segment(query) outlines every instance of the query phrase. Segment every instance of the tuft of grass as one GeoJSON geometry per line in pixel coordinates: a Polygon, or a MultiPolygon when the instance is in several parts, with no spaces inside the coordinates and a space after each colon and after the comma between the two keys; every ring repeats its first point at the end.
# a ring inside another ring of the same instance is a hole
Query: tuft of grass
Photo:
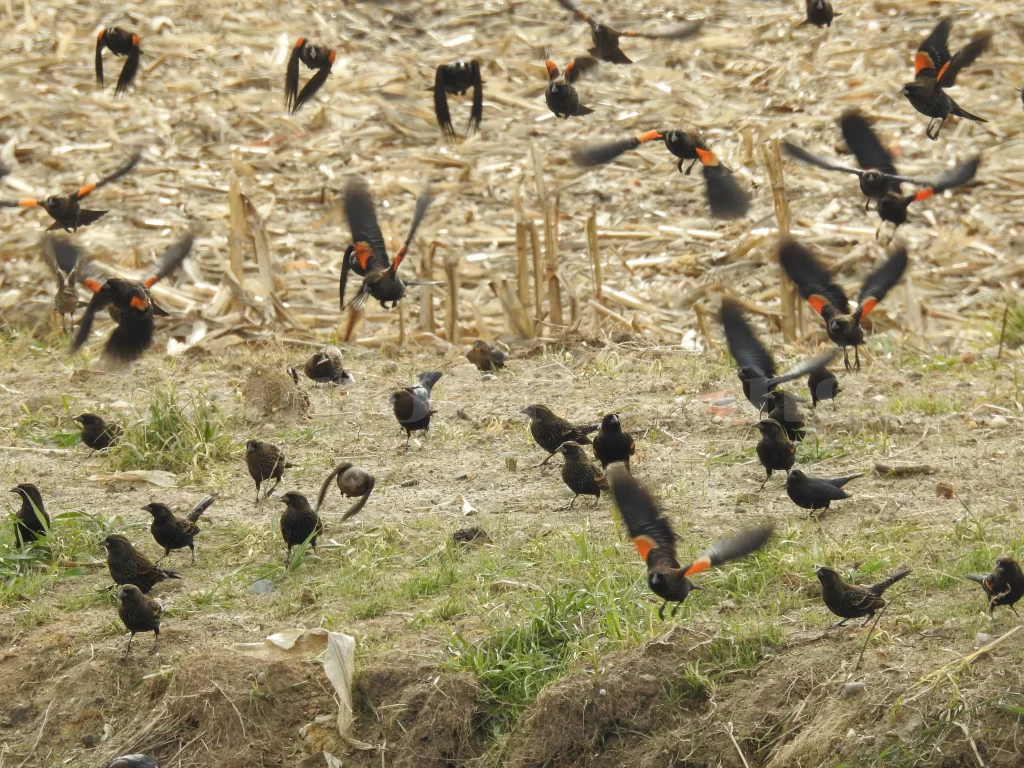
{"type": "Polygon", "coordinates": [[[887,405],[888,412],[894,415],[901,415],[912,412],[919,412],[929,416],[936,416],[954,413],[957,409],[956,404],[951,400],[942,396],[910,394],[906,396],[894,398],[887,405]]]}

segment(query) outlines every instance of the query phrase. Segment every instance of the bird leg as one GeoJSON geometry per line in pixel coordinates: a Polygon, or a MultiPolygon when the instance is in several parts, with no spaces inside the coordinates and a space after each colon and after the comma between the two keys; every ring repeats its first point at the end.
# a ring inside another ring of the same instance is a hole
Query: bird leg
{"type": "Polygon", "coordinates": [[[846,618],[829,628],[831,629],[829,630],[841,627],[847,623],[850,619],[846,618]]]}
{"type": "Polygon", "coordinates": [[[771,470],[768,470],[768,474],[764,480],[762,482],[759,488],[759,491],[762,490],[771,477],[771,470]]]}
{"type": "Polygon", "coordinates": [[[571,509],[576,499],[578,498],[579,494],[576,494],[573,499],[570,503],[566,508],[567,509],[571,509]]]}
{"type": "Polygon", "coordinates": [[[661,606],[660,606],[658,611],[659,619],[663,621],[665,620],[664,613],[665,608],[668,604],[668,600],[665,600],[661,606]]]}
{"type": "Polygon", "coordinates": [[[872,621],[874,617],[874,613],[868,615],[865,621],[861,626],[863,627],[866,626],[872,621]]]}
{"type": "Polygon", "coordinates": [[[195,553],[194,546],[190,546],[191,554],[191,565],[195,567],[195,553]]]}
{"type": "Polygon", "coordinates": [[[843,349],[844,360],[844,364],[846,371],[850,372],[852,369],[848,357],[848,348],[844,346],[843,349]]]}
{"type": "Polygon", "coordinates": [[[670,618],[675,618],[679,609],[680,609],[682,602],[681,604],[681,601],[676,603],[670,614],[670,618]]]}
{"type": "Polygon", "coordinates": [[[859,347],[855,345],[855,367],[858,372],[860,371],[859,352],[859,347]]]}
{"type": "Polygon", "coordinates": [[[158,654],[159,644],[159,630],[155,630],[155,640],[153,648],[151,652],[153,654],[158,654]]]}
{"type": "Polygon", "coordinates": [[[693,168],[697,162],[697,160],[693,160],[687,169],[685,173],[685,175],[690,175],[690,174],[693,169],[693,168]]]}
{"type": "Polygon", "coordinates": [[[133,638],[135,633],[131,631],[125,654],[127,657],[131,652],[131,646],[133,638]]]}
{"type": "Polygon", "coordinates": [[[932,118],[929,122],[928,126],[926,130],[926,134],[929,139],[934,141],[938,139],[945,118],[932,118]]]}
{"type": "Polygon", "coordinates": [[[548,455],[546,459],[536,466],[538,467],[543,466],[556,454],[553,452],[548,455]]]}

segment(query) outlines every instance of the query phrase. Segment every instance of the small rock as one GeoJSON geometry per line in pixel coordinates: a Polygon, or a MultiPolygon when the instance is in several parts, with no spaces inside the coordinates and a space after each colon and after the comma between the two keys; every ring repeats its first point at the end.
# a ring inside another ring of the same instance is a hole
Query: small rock
{"type": "Polygon", "coordinates": [[[252,583],[249,589],[250,594],[270,594],[274,589],[273,582],[267,579],[261,579],[252,583]]]}
{"type": "Polygon", "coordinates": [[[448,373],[455,378],[462,379],[472,379],[474,380],[479,378],[479,372],[475,365],[471,363],[466,363],[466,364],[455,366],[448,373]]]}
{"type": "Polygon", "coordinates": [[[956,386],[959,388],[970,388],[974,386],[972,382],[967,380],[959,381],[956,386]]]}
{"type": "Polygon", "coordinates": [[[255,679],[256,683],[261,685],[266,682],[266,675],[264,671],[259,671],[256,675],[255,679]]]}
{"type": "Polygon", "coordinates": [[[95,697],[94,702],[98,705],[103,705],[105,702],[105,697],[101,695],[95,697]]]}
{"type": "Polygon", "coordinates": [[[988,423],[990,427],[995,428],[1003,428],[1008,426],[1008,421],[1004,416],[1000,415],[996,415],[990,419],[988,423]]]}
{"type": "Polygon", "coordinates": [[[712,406],[717,407],[727,407],[735,405],[736,401],[735,397],[726,397],[715,401],[711,403],[712,406]]]}
{"type": "Polygon", "coordinates": [[[457,543],[490,543],[492,540],[485,530],[477,526],[475,526],[456,530],[451,537],[457,543]]]}
{"type": "Polygon", "coordinates": [[[29,707],[22,705],[18,705],[10,709],[9,716],[11,724],[15,726],[19,725],[27,720],[29,716],[29,707]]]}
{"type": "Polygon", "coordinates": [[[961,358],[961,362],[966,365],[973,365],[976,361],[976,356],[972,353],[968,352],[963,354],[961,358]]]}
{"type": "Polygon", "coordinates": [[[606,696],[607,694],[607,690],[603,688],[598,690],[598,695],[601,696],[606,696]]]}
{"type": "Polygon", "coordinates": [[[733,512],[737,514],[744,514],[748,512],[748,507],[741,505],[737,505],[733,507],[733,512]]]}
{"type": "Polygon", "coordinates": [[[936,485],[936,496],[947,499],[953,499],[955,496],[955,490],[952,484],[942,482],[936,485]]]}
{"type": "Polygon", "coordinates": [[[841,698],[848,698],[863,693],[866,689],[865,683],[861,682],[849,682],[844,685],[840,694],[841,698]]]}
{"type": "Polygon", "coordinates": [[[977,649],[989,644],[995,640],[997,636],[995,636],[980,632],[976,634],[973,643],[973,647],[977,649]]]}
{"type": "Polygon", "coordinates": [[[400,483],[400,487],[404,488],[408,488],[418,486],[421,482],[417,479],[409,479],[400,483]]]}
{"type": "Polygon", "coordinates": [[[492,381],[497,379],[497,376],[492,373],[485,373],[480,377],[482,381],[492,381]]]}
{"type": "Polygon", "coordinates": [[[725,421],[721,415],[714,415],[711,419],[711,423],[718,425],[722,424],[725,421]]]}
{"type": "Polygon", "coordinates": [[[851,728],[849,728],[846,734],[846,739],[851,740],[855,739],[857,734],[856,733],[855,729],[851,728]]]}
{"type": "Polygon", "coordinates": [[[469,470],[465,470],[455,475],[455,480],[472,480],[477,476],[477,472],[469,470]]]}

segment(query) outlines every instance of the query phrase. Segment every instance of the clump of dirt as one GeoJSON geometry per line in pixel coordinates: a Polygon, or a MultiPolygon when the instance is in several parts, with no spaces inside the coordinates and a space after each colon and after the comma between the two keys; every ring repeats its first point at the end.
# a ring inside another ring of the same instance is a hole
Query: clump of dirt
{"type": "Polygon", "coordinates": [[[260,423],[269,420],[303,420],[309,417],[310,409],[310,397],[286,372],[256,364],[250,371],[243,386],[244,418],[251,423],[260,423]]]}

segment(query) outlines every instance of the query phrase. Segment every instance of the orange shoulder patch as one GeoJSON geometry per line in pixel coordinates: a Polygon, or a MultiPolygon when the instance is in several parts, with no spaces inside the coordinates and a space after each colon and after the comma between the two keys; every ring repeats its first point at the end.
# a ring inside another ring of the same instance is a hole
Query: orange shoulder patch
{"type": "Polygon", "coordinates": [[[930,69],[934,68],[934,63],[930,55],[927,52],[919,51],[915,54],[914,62],[915,68],[915,75],[925,69],[930,69]]]}
{"type": "Polygon", "coordinates": [[[868,297],[865,301],[862,306],[861,316],[862,318],[868,315],[872,309],[876,306],[878,302],[876,298],[872,297],[868,297]]]}
{"type": "Polygon", "coordinates": [[[301,37],[297,39],[297,40],[294,47],[297,48],[302,47],[306,41],[305,42],[305,38],[301,37]]]}
{"type": "Polygon", "coordinates": [[[926,188],[919,191],[915,196],[913,200],[915,202],[925,200],[933,196],[934,192],[934,188],[926,188]]]}
{"type": "Polygon", "coordinates": [[[558,68],[556,64],[553,60],[549,59],[545,61],[545,64],[549,77],[558,72],[558,68]]]}
{"type": "Polygon", "coordinates": [[[702,165],[707,166],[716,166],[720,163],[714,153],[700,148],[695,148],[695,151],[702,165]]]}
{"type": "Polygon", "coordinates": [[[936,76],[936,81],[940,81],[945,73],[948,69],[950,65],[951,61],[947,61],[938,72],[936,76]]]}
{"type": "Polygon", "coordinates": [[[368,262],[372,255],[372,251],[368,243],[364,242],[354,243],[353,252],[362,269],[367,270],[368,262]]]}
{"type": "Polygon", "coordinates": [[[102,288],[102,284],[94,279],[90,278],[87,278],[81,282],[86,288],[93,292],[99,292],[102,288]]]}
{"type": "Polygon", "coordinates": [[[822,296],[816,294],[808,297],[808,302],[817,313],[821,316],[824,306],[828,305],[828,301],[822,296]]]}
{"type": "Polygon", "coordinates": [[[145,311],[149,306],[148,302],[144,298],[136,297],[132,297],[130,303],[133,308],[141,311],[145,311]]]}
{"type": "Polygon", "coordinates": [[[649,554],[657,545],[655,541],[650,536],[642,535],[633,539],[634,546],[642,559],[645,563],[649,554]]]}
{"type": "Polygon", "coordinates": [[[76,197],[80,198],[84,197],[96,189],[96,184],[88,184],[79,188],[76,194],[76,197]]]}
{"type": "Polygon", "coordinates": [[[653,130],[640,134],[637,138],[640,143],[645,143],[652,140],[662,139],[663,135],[657,130],[653,130]]]}
{"type": "Polygon", "coordinates": [[[704,571],[711,567],[711,562],[710,557],[704,556],[696,561],[685,571],[684,576],[689,576],[704,571]]]}

